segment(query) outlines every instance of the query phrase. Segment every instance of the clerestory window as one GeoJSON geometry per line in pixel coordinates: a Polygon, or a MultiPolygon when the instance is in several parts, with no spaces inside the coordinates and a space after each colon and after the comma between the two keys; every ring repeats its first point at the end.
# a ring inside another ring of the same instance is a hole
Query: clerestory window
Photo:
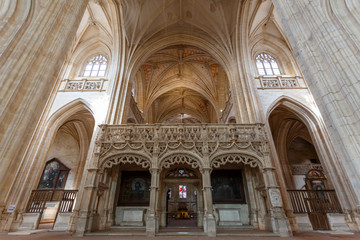
{"type": "Polygon", "coordinates": [[[89,59],[89,60],[86,65],[82,76],[85,77],[101,77],[105,76],[105,74],[107,66],[107,59],[105,56],[101,55],[97,55],[89,59]]]}
{"type": "Polygon", "coordinates": [[[278,64],[275,58],[272,56],[266,53],[260,53],[256,58],[256,64],[258,71],[259,75],[281,75],[280,69],[278,64]]]}

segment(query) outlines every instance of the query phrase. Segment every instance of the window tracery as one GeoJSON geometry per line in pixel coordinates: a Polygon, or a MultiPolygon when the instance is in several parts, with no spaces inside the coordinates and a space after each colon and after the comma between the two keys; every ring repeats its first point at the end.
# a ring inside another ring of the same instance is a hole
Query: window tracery
{"type": "Polygon", "coordinates": [[[256,58],[256,64],[258,71],[259,75],[281,75],[280,69],[278,64],[275,58],[269,54],[265,53],[260,53],[256,58]]]}
{"type": "Polygon", "coordinates": [[[82,76],[85,77],[101,77],[105,76],[105,74],[107,67],[107,59],[105,56],[101,55],[97,55],[89,59],[86,65],[82,76]]]}
{"type": "Polygon", "coordinates": [[[185,168],[181,167],[183,168],[176,168],[168,172],[166,176],[168,178],[195,178],[197,177],[194,171],[193,171],[189,169],[185,168]]]}

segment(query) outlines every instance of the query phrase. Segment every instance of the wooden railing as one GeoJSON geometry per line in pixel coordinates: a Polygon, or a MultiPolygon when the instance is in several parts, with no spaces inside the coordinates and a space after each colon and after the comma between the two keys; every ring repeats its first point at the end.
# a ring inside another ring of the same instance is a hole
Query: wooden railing
{"type": "Polygon", "coordinates": [[[30,197],[26,210],[27,213],[42,213],[45,207],[46,202],[54,201],[54,202],[58,201],[60,202],[58,211],[62,213],[71,212],[73,208],[76,198],[78,190],[33,190],[30,197]]]}
{"type": "Polygon", "coordinates": [[[73,209],[77,194],[78,191],[76,190],[64,190],[62,199],[60,203],[59,210],[60,213],[72,212],[72,208],[73,209]]]}
{"type": "Polygon", "coordinates": [[[334,190],[288,190],[288,194],[294,213],[307,213],[311,212],[320,211],[326,213],[341,213],[342,211],[341,206],[334,190]]]}

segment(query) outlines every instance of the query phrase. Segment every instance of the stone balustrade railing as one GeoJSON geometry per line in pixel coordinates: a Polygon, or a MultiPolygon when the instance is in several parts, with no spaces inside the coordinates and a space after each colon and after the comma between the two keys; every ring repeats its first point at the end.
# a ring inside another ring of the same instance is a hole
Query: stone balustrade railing
{"type": "Polygon", "coordinates": [[[255,78],[259,81],[258,84],[258,88],[263,89],[300,89],[307,88],[306,84],[303,78],[302,78],[298,76],[293,77],[283,76],[260,76],[255,78]]]}
{"type": "Polygon", "coordinates": [[[242,124],[192,124],[190,125],[182,124],[176,125],[100,125],[101,132],[98,136],[97,141],[103,143],[118,143],[130,141],[133,142],[262,142],[266,140],[266,136],[264,131],[263,124],[250,124],[246,125],[242,124]]]}
{"type": "Polygon", "coordinates": [[[216,168],[227,163],[242,164],[262,168],[271,167],[270,157],[268,158],[269,149],[266,135],[263,124],[191,124],[163,125],[159,124],[151,125],[130,124],[128,125],[100,125],[100,130],[97,136],[94,154],[98,157],[98,167],[101,169],[110,168],[114,165],[122,163],[134,163],[146,168],[153,164],[160,168],[164,167],[167,168],[174,164],[188,164],[194,168],[199,167],[207,166],[216,168]],[[152,159],[159,159],[151,163],[152,159]]]}
{"type": "Polygon", "coordinates": [[[318,170],[323,172],[324,171],[321,165],[322,164],[292,164],[291,166],[292,174],[297,175],[306,175],[308,172],[309,171],[313,169],[318,170]]]}
{"type": "Polygon", "coordinates": [[[62,81],[59,88],[59,92],[72,92],[83,91],[81,92],[88,91],[92,92],[95,91],[105,91],[106,87],[105,84],[107,81],[107,79],[102,78],[100,78],[95,79],[78,79],[72,80],[66,79],[62,80],[62,81]]]}

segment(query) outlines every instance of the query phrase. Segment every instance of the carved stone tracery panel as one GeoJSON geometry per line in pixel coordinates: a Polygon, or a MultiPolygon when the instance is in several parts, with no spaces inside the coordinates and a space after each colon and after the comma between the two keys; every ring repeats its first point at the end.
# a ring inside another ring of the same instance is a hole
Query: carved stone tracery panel
{"type": "Polygon", "coordinates": [[[222,165],[224,165],[228,163],[233,163],[249,165],[252,167],[262,167],[262,164],[259,164],[259,160],[256,159],[256,158],[239,153],[235,153],[237,154],[226,154],[219,156],[215,157],[211,162],[211,167],[215,168],[219,168],[222,165]]]}
{"type": "Polygon", "coordinates": [[[132,155],[124,154],[122,155],[118,155],[108,158],[104,161],[102,163],[100,167],[103,169],[106,168],[110,168],[115,165],[122,164],[120,163],[124,164],[128,163],[131,164],[133,163],[138,165],[144,168],[149,168],[150,166],[151,165],[149,160],[142,156],[138,155],[132,155]]]}
{"type": "Polygon", "coordinates": [[[169,168],[173,165],[178,164],[186,164],[192,167],[193,168],[202,168],[201,163],[193,157],[189,155],[181,154],[174,154],[167,157],[163,160],[162,159],[160,168],[169,168]]]}

